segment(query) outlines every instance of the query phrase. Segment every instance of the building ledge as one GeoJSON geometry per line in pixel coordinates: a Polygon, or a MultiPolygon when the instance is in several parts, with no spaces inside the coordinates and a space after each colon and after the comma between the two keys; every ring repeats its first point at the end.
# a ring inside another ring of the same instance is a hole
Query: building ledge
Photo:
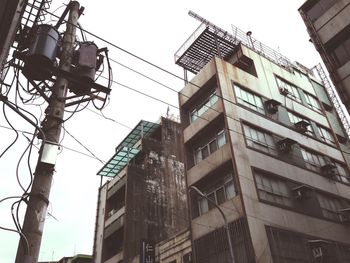
{"type": "Polygon", "coordinates": [[[230,144],[228,143],[222,147],[209,156],[205,159],[201,161],[196,165],[187,171],[187,178],[188,186],[192,185],[208,174],[216,169],[231,159],[231,153],[230,144]]]}

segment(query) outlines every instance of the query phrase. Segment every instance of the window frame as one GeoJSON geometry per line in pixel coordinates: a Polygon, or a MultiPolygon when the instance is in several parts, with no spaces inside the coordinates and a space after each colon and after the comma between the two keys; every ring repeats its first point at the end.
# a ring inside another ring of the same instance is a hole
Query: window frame
{"type": "Polygon", "coordinates": [[[217,89],[216,87],[215,89],[208,94],[210,95],[206,97],[205,100],[192,109],[189,113],[189,117],[190,123],[192,123],[196,121],[199,118],[206,112],[216,104],[218,100],[217,89]],[[198,112],[203,111],[200,113],[198,112]]]}
{"type": "Polygon", "coordinates": [[[307,130],[306,134],[311,135],[309,136],[315,137],[315,132],[311,124],[310,120],[299,115],[294,113],[294,112],[287,110],[288,117],[290,121],[293,125],[298,122],[300,121],[304,121],[310,124],[307,126],[307,130]]]}
{"type": "MultiPolygon", "coordinates": [[[[222,184],[216,186],[211,188],[208,190],[203,192],[208,199],[210,195],[214,195],[214,199],[209,198],[219,206],[225,202],[232,199],[236,196],[237,196],[237,192],[232,175],[232,173],[228,173],[225,177],[227,177],[228,178],[224,180],[222,184]],[[222,189],[224,190],[224,200],[220,203],[217,196],[217,192],[222,189]],[[228,192],[228,186],[233,186],[234,194],[233,196],[230,196],[228,192]]],[[[205,198],[203,197],[198,196],[197,201],[198,211],[199,216],[201,216],[206,213],[208,212],[215,207],[212,203],[205,198]],[[202,204],[205,204],[207,208],[204,212],[202,209],[202,204]]]]}
{"type": "Polygon", "coordinates": [[[209,156],[228,143],[227,142],[227,141],[225,129],[223,129],[216,133],[215,137],[211,139],[205,144],[194,149],[193,153],[194,161],[194,165],[196,165],[203,160],[204,160],[209,156]],[[211,146],[215,142],[216,147],[214,151],[212,151],[211,146]],[[207,155],[203,158],[203,149],[206,153],[207,150],[207,155]],[[219,145],[219,139],[221,139],[223,138],[224,143],[221,142],[219,145]]]}
{"type": "Polygon", "coordinates": [[[235,83],[233,83],[233,89],[235,93],[237,103],[244,106],[248,107],[248,108],[265,115],[266,114],[262,98],[260,95],[258,95],[253,92],[246,90],[248,89],[243,88],[235,83]],[[252,102],[249,98],[249,94],[250,95],[253,101],[252,102]],[[245,97],[241,94],[245,94],[246,99],[243,98],[245,97]]]}
{"type": "Polygon", "coordinates": [[[306,103],[308,106],[310,108],[320,113],[323,113],[320,102],[318,100],[315,96],[309,93],[304,91],[304,92],[306,103]]]}
{"type": "Polygon", "coordinates": [[[322,141],[334,146],[336,145],[334,136],[333,135],[329,129],[324,127],[320,125],[317,125],[317,128],[322,141]]]}
{"type": "Polygon", "coordinates": [[[257,170],[254,170],[254,178],[256,186],[257,194],[260,201],[274,204],[274,205],[286,207],[290,208],[294,208],[293,199],[294,201],[294,196],[289,186],[288,185],[288,181],[280,178],[276,176],[273,176],[257,170]],[[281,191],[281,184],[285,188],[286,192],[281,191]],[[269,198],[265,198],[264,195],[272,197],[274,199],[269,198]],[[267,182],[269,183],[269,185],[263,184],[267,182]],[[276,201],[276,199],[279,200],[280,201],[276,201]]]}
{"type": "Polygon", "coordinates": [[[299,88],[296,85],[292,84],[291,83],[276,75],[275,76],[276,81],[278,89],[287,89],[288,91],[287,97],[302,104],[302,100],[299,92],[299,88]]]}
{"type": "Polygon", "coordinates": [[[278,156],[277,151],[276,143],[274,141],[272,134],[264,130],[255,127],[247,123],[242,123],[243,127],[244,135],[247,147],[249,147],[262,152],[273,155],[274,156],[278,156]],[[252,131],[256,132],[255,139],[251,132],[252,131]],[[264,138],[264,140],[260,139],[264,138]],[[255,146],[257,145],[258,147],[255,146]]]}

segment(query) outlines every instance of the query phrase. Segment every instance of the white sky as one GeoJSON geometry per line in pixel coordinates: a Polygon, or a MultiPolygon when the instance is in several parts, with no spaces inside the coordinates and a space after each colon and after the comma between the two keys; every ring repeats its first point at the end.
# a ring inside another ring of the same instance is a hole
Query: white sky
{"type": "MultiPolygon", "coordinates": [[[[288,57],[310,67],[320,62],[319,56],[310,42],[303,22],[297,10],[305,0],[283,1],[279,0],[213,1],[188,0],[166,1],[155,0],[143,1],[129,1],[85,0],[80,2],[85,8],[85,14],[79,21],[83,28],[179,76],[183,76],[182,68],[174,64],[174,53],[198,26],[199,22],[187,14],[190,9],[223,29],[231,32],[231,23],[244,31],[252,31],[254,37],[288,57]]],[[[98,190],[100,178],[95,175],[102,165],[99,161],[64,148],[58,159],[51,192],[49,211],[58,221],[48,216],[46,221],[39,260],[58,260],[62,257],[80,253],[91,254],[92,252],[98,190]]],[[[130,130],[114,122],[105,119],[87,110],[74,115],[65,125],[66,129],[103,161],[108,161],[113,154],[115,148],[130,130]]],[[[114,84],[110,99],[110,104],[103,112],[107,116],[132,128],[141,120],[157,121],[162,114],[166,115],[167,105],[156,101],[114,84]]],[[[21,191],[16,180],[16,165],[27,144],[27,140],[21,133],[17,142],[0,160],[2,180],[0,184],[0,199],[12,195],[20,195],[21,191]]],[[[113,63],[114,80],[177,106],[178,99],[176,94],[113,63]]],[[[176,90],[182,89],[183,82],[124,53],[109,45],[96,40],[99,47],[107,46],[110,51],[110,57],[155,79],[176,90]]],[[[14,263],[18,241],[17,234],[0,230],[0,263],[14,263]]],[[[0,203],[0,226],[13,228],[10,209],[12,201],[0,203]]],[[[0,154],[15,137],[14,132],[0,127],[0,154]]],[[[32,132],[33,128],[8,109],[7,112],[11,122],[18,129],[32,132]]],[[[66,133],[62,144],[89,155],[91,155],[66,133]]],[[[20,179],[28,183],[28,174],[25,161],[19,168],[20,179]]],[[[8,127],[1,110],[0,117],[0,125],[8,127]]],[[[27,108],[39,117],[40,113],[37,107],[27,108]]],[[[58,6],[62,4],[62,0],[53,0],[53,5],[58,6]]],[[[32,164],[36,163],[36,149],[34,149],[32,164]]],[[[176,109],[170,108],[172,113],[177,114],[176,109]]],[[[64,9],[59,9],[56,14],[60,14],[64,9]]],[[[95,39],[87,35],[89,40],[95,39]]],[[[92,104],[88,108],[93,109],[92,104]]]]}

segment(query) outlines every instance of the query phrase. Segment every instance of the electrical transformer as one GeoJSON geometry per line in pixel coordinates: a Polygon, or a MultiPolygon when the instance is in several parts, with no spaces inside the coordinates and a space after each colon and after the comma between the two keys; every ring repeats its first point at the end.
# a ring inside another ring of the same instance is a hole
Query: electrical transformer
{"type": "Polygon", "coordinates": [[[56,28],[50,25],[43,24],[36,27],[29,48],[25,62],[24,71],[34,80],[45,80],[51,77],[52,75],[51,69],[53,68],[57,53],[60,39],[60,35],[56,28]]]}
{"type": "Polygon", "coordinates": [[[79,84],[75,83],[71,83],[70,90],[74,93],[78,95],[88,93],[91,89],[89,85],[84,85],[85,82],[87,84],[95,82],[95,78],[97,63],[97,57],[98,47],[92,42],[85,42],[81,43],[76,53],[75,60],[75,67],[73,71],[76,77],[80,80],[79,84]]]}

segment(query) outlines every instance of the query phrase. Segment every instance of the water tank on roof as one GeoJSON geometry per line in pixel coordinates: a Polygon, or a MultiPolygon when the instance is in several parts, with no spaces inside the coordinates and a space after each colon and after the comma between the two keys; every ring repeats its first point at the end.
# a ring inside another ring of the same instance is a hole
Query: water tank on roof
{"type": "Polygon", "coordinates": [[[25,64],[25,71],[32,79],[37,80],[44,80],[50,78],[52,75],[51,69],[53,68],[57,53],[58,48],[58,44],[60,37],[59,33],[56,28],[50,25],[43,24],[36,27],[34,31],[33,37],[28,50],[27,57],[25,64]]]}

